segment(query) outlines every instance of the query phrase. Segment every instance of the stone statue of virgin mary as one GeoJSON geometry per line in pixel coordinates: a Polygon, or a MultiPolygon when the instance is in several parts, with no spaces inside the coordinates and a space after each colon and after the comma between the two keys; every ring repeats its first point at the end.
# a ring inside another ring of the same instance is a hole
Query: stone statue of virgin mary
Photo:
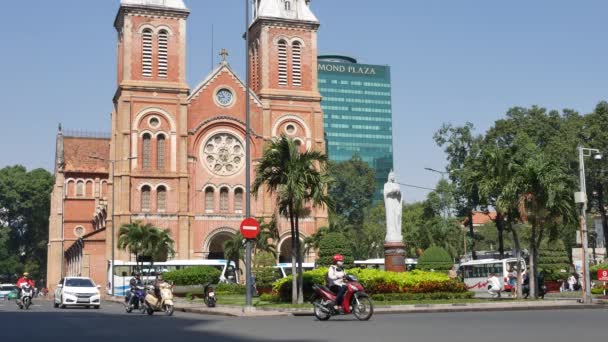
{"type": "Polygon", "coordinates": [[[388,177],[388,181],[384,186],[384,192],[383,190],[386,215],[387,233],[386,232],[385,242],[397,242],[402,243],[403,240],[401,227],[402,209],[402,197],[400,187],[398,183],[396,183],[394,172],[391,170],[388,177]]]}

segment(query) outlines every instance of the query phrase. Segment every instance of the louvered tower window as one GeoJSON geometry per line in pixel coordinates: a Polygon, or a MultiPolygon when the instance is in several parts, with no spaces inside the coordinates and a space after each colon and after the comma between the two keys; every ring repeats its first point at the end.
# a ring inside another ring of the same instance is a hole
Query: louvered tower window
{"type": "Polygon", "coordinates": [[[159,135],[157,139],[157,168],[160,172],[165,170],[166,150],[166,139],[164,135],[159,135]]]}
{"type": "Polygon", "coordinates": [[[287,64],[287,44],[284,40],[280,40],[278,44],[278,70],[279,84],[284,86],[288,85],[287,64]]]}
{"type": "Polygon", "coordinates": [[[167,191],[165,187],[164,186],[160,186],[157,190],[157,211],[162,212],[166,211],[166,207],[167,191]]]}
{"type": "Polygon", "coordinates": [[[228,197],[229,193],[228,188],[222,188],[220,191],[220,210],[223,211],[227,211],[228,209],[228,197]]]}
{"type": "Polygon", "coordinates": [[[145,185],[147,186],[142,187],[141,194],[141,210],[144,211],[149,211],[150,209],[150,204],[151,190],[150,186],[145,185]]]}
{"type": "Polygon", "coordinates": [[[302,82],[301,63],[302,59],[301,58],[301,53],[302,51],[300,42],[293,42],[292,53],[292,82],[294,86],[301,86],[302,82]]]}
{"type": "Polygon", "coordinates": [[[206,212],[213,212],[214,206],[214,192],[213,188],[209,187],[205,190],[205,208],[206,212]]]}
{"type": "Polygon", "coordinates": [[[148,29],[144,29],[142,37],[142,75],[145,77],[152,77],[152,67],[153,69],[152,62],[153,56],[152,49],[152,30],[148,29]]]}
{"type": "Polygon", "coordinates": [[[143,169],[150,169],[151,165],[151,135],[147,133],[143,135],[143,159],[142,163],[143,169]]]}
{"type": "Polygon", "coordinates": [[[158,76],[165,78],[167,77],[168,69],[168,32],[165,30],[161,30],[158,35],[158,76]]]}
{"type": "Polygon", "coordinates": [[[234,196],[235,196],[234,201],[234,209],[236,213],[242,213],[243,205],[243,190],[239,188],[236,188],[234,196]]]}

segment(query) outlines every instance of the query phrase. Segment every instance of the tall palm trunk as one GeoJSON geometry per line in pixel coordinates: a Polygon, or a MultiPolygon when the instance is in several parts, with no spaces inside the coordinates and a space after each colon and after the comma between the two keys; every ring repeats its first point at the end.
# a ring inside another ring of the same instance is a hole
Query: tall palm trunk
{"type": "Polygon", "coordinates": [[[517,231],[513,228],[512,219],[511,215],[509,213],[507,217],[508,220],[507,225],[512,234],[514,243],[517,261],[517,298],[522,298],[522,269],[520,266],[522,265],[521,248],[519,238],[517,231]]]}
{"type": "Polygon", "coordinates": [[[504,259],[504,239],[503,234],[504,228],[503,215],[498,211],[497,210],[496,218],[496,222],[495,222],[498,234],[498,244],[500,259],[504,259]]]}
{"type": "Polygon", "coordinates": [[[536,298],[536,271],[535,273],[536,266],[536,262],[535,258],[536,252],[536,241],[537,227],[536,220],[532,220],[532,230],[530,242],[530,252],[531,252],[529,260],[530,260],[530,265],[528,274],[529,284],[529,294],[531,298],[536,298]]]}
{"type": "Polygon", "coordinates": [[[299,215],[296,215],[295,218],[296,250],[297,261],[298,295],[297,304],[303,304],[304,295],[303,294],[303,279],[302,258],[299,227],[299,215]]]}
{"type": "Polygon", "coordinates": [[[468,218],[469,232],[471,239],[471,249],[472,259],[476,261],[477,257],[475,249],[475,238],[473,222],[473,210],[469,209],[467,215],[468,213],[468,218]]]}
{"type": "Polygon", "coordinates": [[[293,208],[293,204],[289,203],[289,214],[291,230],[291,242],[292,272],[292,304],[296,304],[298,299],[298,294],[297,279],[298,281],[296,266],[297,262],[296,251],[295,234],[296,236],[295,221],[293,208]]]}

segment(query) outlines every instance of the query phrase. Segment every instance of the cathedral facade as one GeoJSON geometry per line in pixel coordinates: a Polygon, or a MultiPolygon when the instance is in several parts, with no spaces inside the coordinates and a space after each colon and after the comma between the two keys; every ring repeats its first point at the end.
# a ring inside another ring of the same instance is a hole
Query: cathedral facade
{"type": "MultiPolygon", "coordinates": [[[[111,119],[110,137],[88,137],[66,134],[60,129],[57,138],[55,174],[56,181],[52,195],[47,274],[48,288],[53,289],[63,275],[90,276],[97,284],[108,284],[107,271],[113,254],[116,260],[133,260],[131,255],[112,246],[121,225],[139,221],[169,230],[175,242],[175,259],[223,259],[223,243],[236,234],[245,215],[246,152],[246,104],[250,107],[251,180],[255,178],[256,160],[261,158],[265,143],[274,137],[285,135],[294,139],[301,149],[325,151],[323,116],[317,78],[317,34],[319,22],[310,9],[308,0],[253,0],[253,19],[249,29],[250,92],[248,97],[245,82],[233,72],[223,52],[222,60],[208,76],[192,89],[186,82],[186,33],[189,11],[182,0],[122,0],[114,24],[118,34],[117,87],[111,119]]],[[[277,212],[273,198],[264,191],[252,198],[251,211],[253,217],[271,218],[277,212]]],[[[301,235],[308,236],[327,223],[327,209],[313,209],[308,217],[301,220],[301,235]]],[[[279,221],[280,240],[275,242],[282,256],[290,255],[289,223],[283,219],[279,221]]]]}

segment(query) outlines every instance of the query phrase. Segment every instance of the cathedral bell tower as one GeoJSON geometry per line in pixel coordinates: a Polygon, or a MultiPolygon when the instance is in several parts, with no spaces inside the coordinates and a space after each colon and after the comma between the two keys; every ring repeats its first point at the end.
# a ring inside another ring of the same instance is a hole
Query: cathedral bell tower
{"type": "MultiPolygon", "coordinates": [[[[264,130],[264,136],[268,138],[285,135],[291,138],[304,150],[326,151],[324,136],[323,113],[321,107],[321,97],[318,90],[317,67],[317,36],[320,23],[310,8],[310,0],[253,0],[253,21],[249,28],[249,55],[251,87],[261,100],[263,105],[262,119],[264,130]]],[[[309,227],[313,232],[327,222],[327,212],[323,209],[315,209],[311,216],[314,220],[315,228],[309,227]]],[[[264,208],[266,214],[272,212],[272,205],[264,208]]]]}
{"type": "MultiPolygon", "coordinates": [[[[134,217],[152,217],[171,230],[171,235],[179,247],[176,257],[188,255],[187,186],[188,182],[186,154],[187,144],[187,97],[190,89],[186,83],[186,21],[190,13],[182,0],[121,0],[114,26],[118,34],[117,90],[114,97],[110,158],[115,170],[109,177],[116,197],[108,203],[114,206],[114,242],[121,224],[130,223],[134,217]]],[[[116,260],[128,260],[128,255],[115,249],[116,260]]],[[[111,254],[112,233],[108,230],[107,256],[111,254]]]]}

